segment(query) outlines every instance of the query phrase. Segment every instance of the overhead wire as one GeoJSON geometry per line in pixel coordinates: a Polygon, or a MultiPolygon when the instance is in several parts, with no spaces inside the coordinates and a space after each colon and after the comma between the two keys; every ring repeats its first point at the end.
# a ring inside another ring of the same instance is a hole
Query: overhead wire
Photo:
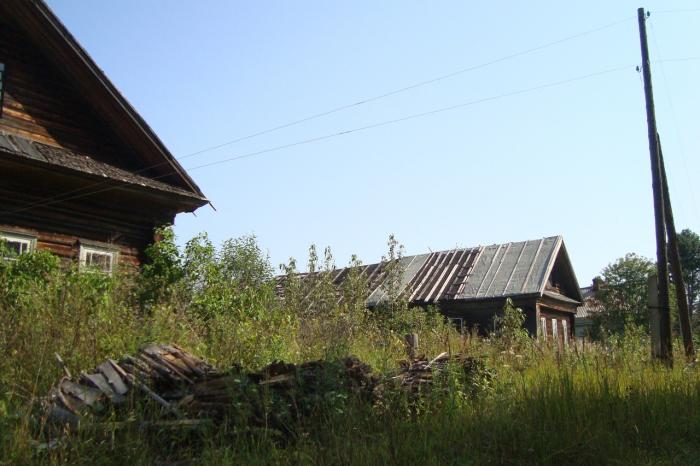
{"type": "MultiPolygon", "coordinates": [[[[590,29],[517,52],[513,53],[485,62],[467,67],[426,80],[418,82],[348,104],[343,105],[283,124],[259,131],[218,144],[201,149],[176,158],[179,161],[241,142],[317,119],[349,109],[435,83],[529,54],[620,25],[634,19],[634,15],[601,26],[590,29]]],[[[110,181],[105,180],[43,199],[42,202],[64,196],[68,196],[110,183],[110,181]]],[[[163,161],[140,169],[130,173],[140,174],[161,166],[170,164],[170,161],[163,161]]],[[[165,176],[169,176],[176,173],[172,172],[165,176]]]]}
{"type": "Polygon", "coordinates": [[[661,50],[655,32],[653,22],[649,22],[656,54],[659,58],[659,60],[664,87],[664,92],[671,115],[671,119],[674,129],[675,138],[678,145],[682,160],[683,160],[685,176],[690,193],[690,198],[694,213],[696,218],[700,219],[700,212],[698,209],[696,194],[691,177],[684,145],[680,133],[678,121],[676,114],[675,108],[671,94],[671,89],[664,65],[664,61],[689,61],[689,59],[700,59],[700,57],[686,57],[686,59],[667,60],[663,60],[661,50]]]}
{"type": "MultiPolygon", "coordinates": [[[[626,69],[633,70],[636,64],[630,64],[623,66],[612,68],[552,82],[491,96],[468,101],[453,105],[438,108],[401,117],[383,121],[363,126],[306,139],[261,150],[235,156],[187,168],[187,172],[232,162],[294,147],[368,130],[458,109],[483,103],[498,100],[567,84],[621,71],[626,69]]],[[[50,199],[46,202],[37,203],[21,208],[5,212],[1,214],[15,214],[41,207],[46,207],[58,203],[90,196],[121,187],[128,184],[123,182],[121,184],[111,185],[106,188],[61,199],[50,199]]],[[[150,179],[156,180],[171,175],[174,171],[156,176],[150,179]]]]}
{"type": "Polygon", "coordinates": [[[510,54],[485,62],[432,78],[414,83],[400,88],[347,104],[284,124],[225,142],[188,154],[178,158],[180,160],[214,150],[249,139],[293,126],[355,107],[392,96],[457,76],[529,54],[566,42],[617,26],[635,18],[628,17],[607,24],[562,38],[534,47],[510,54]]]}

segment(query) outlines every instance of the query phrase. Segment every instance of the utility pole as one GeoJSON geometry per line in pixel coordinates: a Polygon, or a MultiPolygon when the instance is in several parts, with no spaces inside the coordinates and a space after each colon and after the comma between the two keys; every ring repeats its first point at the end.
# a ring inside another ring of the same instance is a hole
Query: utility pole
{"type": "Polygon", "coordinates": [[[671,271],[675,287],[676,296],[680,325],[686,357],[690,360],[694,359],[695,353],[690,320],[689,304],[682,272],[682,268],[674,218],[672,210],[663,154],[660,138],[657,134],[663,191],[665,216],[670,259],[671,271]]]}
{"type": "Polygon", "coordinates": [[[653,197],[654,203],[658,284],[659,328],[660,332],[660,350],[659,357],[670,366],[673,362],[670,312],[668,259],[666,242],[665,207],[662,185],[661,168],[659,153],[659,147],[652,88],[650,63],[645,22],[646,16],[644,8],[638,8],[638,17],[646,107],[649,145],[651,164],[653,197]]]}

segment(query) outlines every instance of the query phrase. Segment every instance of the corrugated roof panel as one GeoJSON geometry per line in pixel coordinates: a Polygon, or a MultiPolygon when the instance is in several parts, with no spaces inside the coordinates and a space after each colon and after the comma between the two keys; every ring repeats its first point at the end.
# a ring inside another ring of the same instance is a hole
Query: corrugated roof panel
{"type": "Polygon", "coordinates": [[[477,296],[481,288],[488,285],[487,281],[492,267],[497,260],[497,256],[500,246],[494,245],[482,248],[481,252],[469,275],[465,279],[463,283],[457,291],[456,295],[477,296]]]}
{"type": "Polygon", "coordinates": [[[505,290],[510,282],[512,274],[513,274],[519,262],[519,259],[525,246],[525,243],[511,243],[510,246],[504,254],[501,266],[493,281],[491,286],[488,291],[489,295],[496,296],[501,296],[505,294],[505,290]]]}
{"type": "Polygon", "coordinates": [[[497,281],[509,253],[512,243],[508,243],[498,248],[493,263],[489,265],[489,269],[486,275],[484,282],[477,293],[474,297],[477,298],[491,296],[494,285],[499,286],[497,281]]]}
{"type": "Polygon", "coordinates": [[[469,283],[474,272],[474,267],[483,251],[481,247],[465,250],[465,254],[460,261],[459,267],[456,270],[454,276],[449,279],[451,283],[447,289],[444,292],[442,299],[451,300],[455,298],[455,296],[462,292],[468,283],[469,283]]]}
{"type": "Polygon", "coordinates": [[[503,293],[506,295],[521,293],[522,292],[523,284],[525,283],[534,261],[539,251],[541,245],[541,241],[533,241],[525,242],[521,253],[515,268],[503,293]]]}
{"type": "MultiPolygon", "coordinates": [[[[531,294],[538,293],[543,289],[546,278],[562,242],[560,237],[550,237],[545,239],[473,248],[465,248],[404,257],[401,262],[404,269],[400,290],[407,294],[412,304],[432,304],[448,300],[467,300],[497,298],[522,294],[531,294]]],[[[386,298],[386,290],[381,286],[386,278],[384,263],[363,266],[363,271],[369,282],[367,305],[373,307],[386,298]]],[[[342,270],[334,275],[336,285],[340,285],[348,275],[346,271],[342,270]]]]}
{"type": "Polygon", "coordinates": [[[559,237],[550,237],[545,239],[484,247],[481,254],[461,292],[456,295],[454,299],[478,299],[536,293],[540,291],[543,281],[560,243],[559,237]]]}
{"type": "MultiPolygon", "coordinates": [[[[405,290],[415,275],[420,270],[428,255],[419,255],[417,256],[406,256],[401,259],[401,266],[403,269],[403,274],[401,282],[399,286],[401,293],[405,290]]],[[[371,307],[375,306],[382,300],[386,298],[386,293],[381,284],[384,278],[384,267],[382,263],[381,268],[381,278],[367,300],[367,305],[371,307]]]]}
{"type": "Polygon", "coordinates": [[[522,293],[532,293],[539,292],[547,277],[547,271],[550,263],[554,261],[558,249],[558,245],[560,241],[560,237],[549,237],[542,240],[542,246],[537,256],[533,262],[533,269],[521,290],[522,293]]]}

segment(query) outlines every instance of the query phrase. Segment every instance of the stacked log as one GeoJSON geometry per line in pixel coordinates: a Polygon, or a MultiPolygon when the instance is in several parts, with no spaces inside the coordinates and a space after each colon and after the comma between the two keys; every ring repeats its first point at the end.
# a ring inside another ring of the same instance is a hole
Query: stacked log
{"type": "Polygon", "coordinates": [[[418,394],[433,385],[435,375],[444,371],[448,364],[454,364],[460,367],[463,374],[467,380],[472,379],[476,374],[481,374],[491,378],[491,374],[484,371],[484,362],[476,358],[459,354],[451,355],[444,352],[430,360],[424,357],[415,357],[406,361],[402,362],[402,368],[398,375],[394,376],[392,379],[399,382],[401,388],[410,393],[414,394],[418,394]]]}
{"type": "Polygon", "coordinates": [[[69,372],[53,387],[44,403],[45,413],[49,426],[74,429],[89,416],[92,421],[120,412],[127,413],[140,402],[155,403],[159,410],[147,412],[155,419],[143,419],[144,423],[162,422],[163,424],[189,426],[203,420],[234,423],[252,428],[262,427],[277,429],[283,433],[295,421],[313,416],[327,401],[335,396],[344,400],[349,393],[372,404],[376,401],[386,383],[396,383],[409,394],[420,394],[451,361],[457,361],[467,370],[473,366],[473,359],[443,353],[430,360],[416,356],[403,363],[397,376],[381,379],[373,373],[371,367],[354,357],[346,357],[337,361],[310,361],[298,365],[275,361],[257,372],[246,372],[235,366],[223,372],[175,345],[151,344],[140,349],[135,356],[125,356],[118,362],[108,359],[93,370],[74,377],[69,372]]]}
{"type": "Polygon", "coordinates": [[[54,423],[67,425],[72,428],[76,428],[81,418],[87,414],[97,414],[107,411],[108,406],[118,408],[125,404],[127,397],[138,392],[160,404],[164,409],[177,417],[182,417],[173,402],[178,399],[183,388],[220,375],[218,371],[212,366],[175,345],[162,345],[150,344],[140,349],[136,356],[126,356],[118,362],[108,359],[90,372],[83,372],[77,377],[72,377],[69,371],[50,392],[45,404],[47,419],[54,423]]]}

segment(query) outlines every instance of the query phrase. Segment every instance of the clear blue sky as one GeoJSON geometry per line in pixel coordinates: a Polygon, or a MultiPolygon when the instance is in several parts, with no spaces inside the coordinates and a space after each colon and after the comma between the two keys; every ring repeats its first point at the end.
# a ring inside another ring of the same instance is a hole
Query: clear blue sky
{"type": "MultiPolygon", "coordinates": [[[[48,0],[51,7],[178,158],[201,149],[627,18],[622,24],[513,59],[181,161],[185,168],[344,130],[627,65],[625,70],[274,152],[190,172],[216,207],[177,217],[176,232],[183,241],[204,230],[216,242],[254,232],[275,266],[293,255],[305,263],[308,244],[330,245],[340,266],[355,252],[366,262],[375,262],[384,253],[387,236],[394,232],[409,254],[563,234],[581,285],[586,284],[604,265],[630,251],[654,257],[651,183],[642,85],[634,66],[640,63],[636,8],[643,5],[652,11],[650,35],[652,59],[700,57],[700,12],[660,12],[700,8],[697,1],[658,1],[642,4],[626,1],[560,2],[364,1],[342,2],[122,0],[118,1],[48,0]]],[[[700,232],[700,90],[700,60],[652,64],[659,122],[678,227],[700,232]]]]}

